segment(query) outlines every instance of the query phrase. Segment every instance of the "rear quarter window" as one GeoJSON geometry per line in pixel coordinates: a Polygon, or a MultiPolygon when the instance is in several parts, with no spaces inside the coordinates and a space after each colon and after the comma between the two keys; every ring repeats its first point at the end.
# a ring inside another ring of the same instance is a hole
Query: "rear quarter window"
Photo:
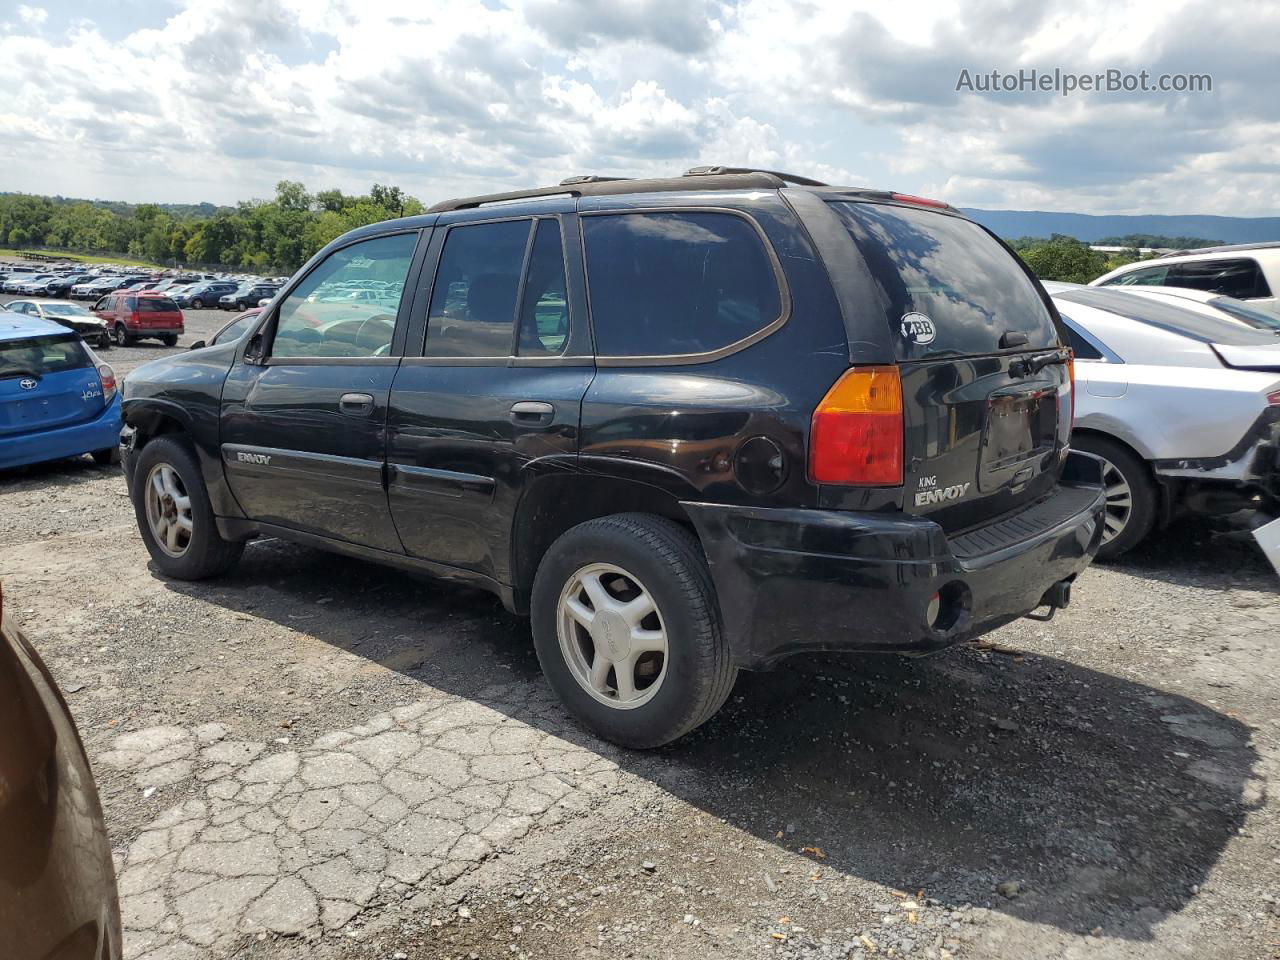
{"type": "Polygon", "coordinates": [[[597,355],[608,357],[677,356],[707,354],[763,335],[785,320],[783,295],[775,266],[756,227],[746,218],[727,212],[676,211],[590,215],[582,217],[591,313],[597,355]]]}
{"type": "Polygon", "coordinates": [[[1026,333],[1027,343],[1020,350],[1053,347],[1059,342],[1056,327],[1037,287],[1011,252],[975,223],[959,217],[912,207],[840,200],[831,204],[850,234],[870,273],[869,309],[879,310],[890,327],[899,359],[919,359],[933,356],[989,354],[999,352],[1004,333],[1026,333]]]}
{"type": "Polygon", "coordinates": [[[1170,286],[1182,287],[1217,293],[1239,299],[1263,298],[1271,296],[1271,291],[1256,261],[1251,258],[1236,258],[1185,262],[1174,265],[1170,271],[1166,282],[1170,286]]]}

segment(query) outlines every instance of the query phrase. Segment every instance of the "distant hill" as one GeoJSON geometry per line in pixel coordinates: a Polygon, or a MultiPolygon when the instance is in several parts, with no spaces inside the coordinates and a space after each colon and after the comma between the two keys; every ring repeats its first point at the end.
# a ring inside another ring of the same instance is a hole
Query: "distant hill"
{"type": "Polygon", "coordinates": [[[1222,243],[1280,241],[1280,217],[1245,218],[1202,215],[1094,215],[1060,212],[1000,210],[961,208],[963,212],[1002,237],[1048,237],[1054,233],[1065,234],[1086,242],[1096,242],[1105,238],[1139,234],[1169,236],[1221,238],[1222,243]]]}

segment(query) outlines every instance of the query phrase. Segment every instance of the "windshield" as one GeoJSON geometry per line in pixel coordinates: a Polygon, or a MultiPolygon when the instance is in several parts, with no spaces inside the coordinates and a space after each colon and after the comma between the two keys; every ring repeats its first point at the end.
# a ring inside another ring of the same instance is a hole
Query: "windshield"
{"type": "Polygon", "coordinates": [[[1261,308],[1256,307],[1231,297],[1219,297],[1209,300],[1207,304],[1256,329],[1270,330],[1280,333],[1280,315],[1261,308]]]}
{"type": "Polygon", "coordinates": [[[93,316],[89,310],[82,306],[74,304],[44,304],[42,308],[43,312],[48,315],[68,317],[93,316]]]}
{"type": "Polygon", "coordinates": [[[92,366],[91,357],[75,335],[55,335],[0,341],[0,379],[12,379],[20,377],[34,377],[92,366]]]}
{"type": "Polygon", "coordinates": [[[1125,292],[1123,288],[1100,287],[1096,288],[1083,288],[1057,294],[1055,299],[1078,303],[1132,319],[1204,343],[1213,343],[1235,346],[1274,345],[1276,341],[1275,333],[1260,329],[1251,329],[1231,320],[1220,318],[1137,294],[1125,292]]]}
{"type": "Polygon", "coordinates": [[[963,218],[914,207],[840,200],[831,204],[856,244],[869,273],[870,295],[885,312],[900,359],[917,359],[930,356],[991,354],[1000,351],[1003,335],[1012,332],[1027,334],[1019,349],[1039,349],[1057,345],[1058,335],[1042,295],[1015,256],[977,224],[963,218]]]}

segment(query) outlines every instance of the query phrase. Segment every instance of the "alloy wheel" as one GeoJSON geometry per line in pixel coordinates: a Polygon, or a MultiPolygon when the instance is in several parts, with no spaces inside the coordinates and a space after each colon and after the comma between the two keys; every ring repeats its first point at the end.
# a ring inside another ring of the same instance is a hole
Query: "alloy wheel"
{"type": "Polygon", "coordinates": [[[164,553],[176,559],[184,556],[190,546],[194,526],[190,498],[177,471],[169,463],[157,463],[148,474],[144,493],[147,519],[150,530],[156,543],[164,553]]]}
{"type": "Polygon", "coordinates": [[[1103,482],[1105,493],[1105,519],[1102,543],[1109,543],[1122,533],[1129,521],[1133,507],[1133,494],[1130,485],[1115,464],[1103,458],[1103,482]]]}
{"type": "Polygon", "coordinates": [[[634,575],[618,566],[597,562],[581,568],[570,577],[560,597],[557,609],[557,629],[560,649],[574,679],[594,700],[616,709],[634,709],[652,700],[666,676],[669,649],[666,629],[653,596],[634,575]]]}

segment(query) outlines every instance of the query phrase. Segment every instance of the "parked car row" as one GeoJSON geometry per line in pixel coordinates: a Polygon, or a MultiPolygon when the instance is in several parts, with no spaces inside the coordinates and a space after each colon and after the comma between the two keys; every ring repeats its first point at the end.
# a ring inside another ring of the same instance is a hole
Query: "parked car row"
{"type": "Polygon", "coordinates": [[[35,268],[29,266],[0,263],[0,293],[94,301],[110,292],[126,289],[160,291],[178,299],[179,306],[200,309],[216,306],[242,310],[274,295],[286,278],[234,277],[184,273],[163,275],[136,268],[86,268],[70,265],[35,268]]]}

